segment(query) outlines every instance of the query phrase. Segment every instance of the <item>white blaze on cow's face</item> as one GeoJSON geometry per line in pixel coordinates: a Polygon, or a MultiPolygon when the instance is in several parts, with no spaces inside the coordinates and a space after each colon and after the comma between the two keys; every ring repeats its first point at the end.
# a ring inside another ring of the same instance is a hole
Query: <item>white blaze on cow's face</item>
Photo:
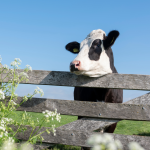
{"type": "Polygon", "coordinates": [[[105,74],[112,73],[112,70],[110,66],[110,59],[106,52],[111,45],[113,44],[117,37],[118,37],[119,33],[118,31],[112,31],[109,33],[107,38],[105,40],[105,33],[103,30],[97,29],[99,30],[93,30],[80,44],[77,42],[72,42],[66,45],[66,49],[74,53],[78,53],[77,57],[70,63],[70,71],[78,75],[84,75],[92,77],[97,77],[101,76],[105,74]]]}

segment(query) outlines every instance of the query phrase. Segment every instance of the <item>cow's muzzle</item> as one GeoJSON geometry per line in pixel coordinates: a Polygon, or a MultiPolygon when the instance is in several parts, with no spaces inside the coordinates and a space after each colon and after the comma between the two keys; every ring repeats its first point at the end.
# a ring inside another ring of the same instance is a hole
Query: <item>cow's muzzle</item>
{"type": "Polygon", "coordinates": [[[70,72],[79,71],[80,65],[81,64],[80,61],[74,61],[70,63],[70,71],[72,71],[70,72]]]}

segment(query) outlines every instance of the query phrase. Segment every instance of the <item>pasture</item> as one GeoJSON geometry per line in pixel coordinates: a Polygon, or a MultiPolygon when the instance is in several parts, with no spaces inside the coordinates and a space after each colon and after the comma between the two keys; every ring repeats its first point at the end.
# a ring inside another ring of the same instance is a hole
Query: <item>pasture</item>
{"type": "MultiPolygon", "coordinates": [[[[131,135],[148,136],[150,136],[150,122],[146,121],[138,121],[122,120],[124,121],[120,121],[117,125],[117,128],[116,128],[114,133],[116,134],[131,135]]],[[[53,122],[56,126],[57,127],[61,126],[74,121],[77,120],[77,116],[63,115],[61,115],[61,121],[59,122],[53,122]]],[[[57,144],[58,145],[55,145],[53,149],[56,150],[62,150],[60,149],[67,150],[71,149],[74,150],[79,150],[80,148],[80,147],[57,144]]],[[[16,110],[15,115],[8,116],[11,118],[18,121],[21,119],[21,114],[24,112],[20,111],[17,111],[16,110]]],[[[32,115],[33,119],[39,118],[40,121],[40,117],[41,119],[43,115],[42,113],[26,112],[31,115],[32,115]]],[[[46,123],[42,126],[45,127],[50,127],[50,123],[46,123]]],[[[29,124],[24,124],[27,125],[29,124]]]]}

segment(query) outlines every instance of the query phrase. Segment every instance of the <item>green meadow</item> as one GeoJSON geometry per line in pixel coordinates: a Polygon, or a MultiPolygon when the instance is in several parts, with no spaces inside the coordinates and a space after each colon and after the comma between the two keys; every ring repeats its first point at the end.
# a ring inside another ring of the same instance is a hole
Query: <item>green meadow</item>
{"type": "MultiPolygon", "coordinates": [[[[146,136],[150,136],[150,122],[146,121],[136,121],[122,120],[117,124],[117,128],[116,128],[114,133],[116,134],[133,135],[146,136]]],[[[61,121],[59,122],[55,121],[51,122],[56,125],[56,127],[62,126],[63,125],[74,121],[77,120],[77,116],[61,115],[61,121]]],[[[80,150],[80,147],[57,144],[51,149],[56,150],[80,150]]],[[[21,111],[17,111],[15,115],[10,115],[9,117],[15,120],[19,121],[21,120],[21,116],[22,112],[21,111]]],[[[43,114],[41,113],[26,112],[31,115],[32,115],[35,120],[38,118],[42,118],[43,114]]],[[[43,127],[49,127],[50,125],[50,123],[45,123],[44,122],[43,127]]],[[[25,125],[27,125],[26,122],[25,125]]]]}

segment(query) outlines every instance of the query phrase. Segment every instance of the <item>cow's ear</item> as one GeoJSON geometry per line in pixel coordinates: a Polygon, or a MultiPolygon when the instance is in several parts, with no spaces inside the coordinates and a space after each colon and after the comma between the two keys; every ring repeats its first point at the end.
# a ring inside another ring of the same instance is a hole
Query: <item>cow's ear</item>
{"type": "Polygon", "coordinates": [[[119,32],[116,30],[114,30],[110,32],[109,33],[105,40],[103,40],[104,49],[106,50],[113,45],[115,41],[119,35],[119,32]]]}
{"type": "Polygon", "coordinates": [[[71,42],[66,45],[65,48],[69,51],[75,54],[79,53],[80,47],[80,43],[79,43],[75,41],[73,42],[71,42]]]}

